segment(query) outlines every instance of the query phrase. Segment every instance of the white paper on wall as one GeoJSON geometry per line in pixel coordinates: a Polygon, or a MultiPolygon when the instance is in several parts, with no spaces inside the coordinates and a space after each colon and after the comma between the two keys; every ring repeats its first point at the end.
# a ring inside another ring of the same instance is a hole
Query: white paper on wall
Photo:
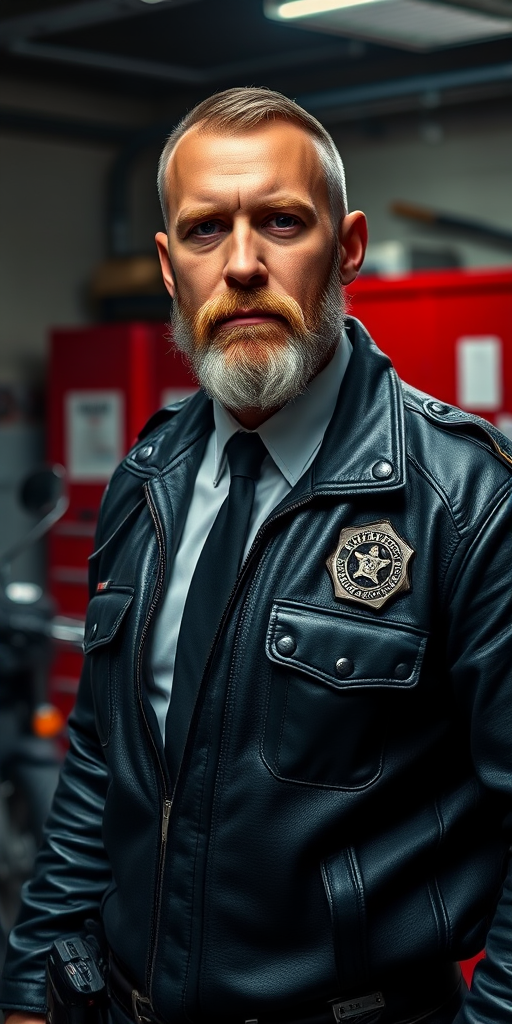
{"type": "Polygon", "coordinates": [[[68,476],[71,481],[104,482],[109,479],[124,453],[124,396],[120,390],[68,391],[65,397],[65,432],[68,476]]]}
{"type": "Polygon", "coordinates": [[[463,408],[474,410],[496,411],[502,407],[503,397],[502,362],[502,339],[496,336],[468,336],[459,338],[456,344],[457,374],[457,404],[463,408]]]}
{"type": "Polygon", "coordinates": [[[504,412],[496,417],[495,423],[498,428],[504,434],[510,439],[512,440],[512,413],[504,412]]]}
{"type": "Polygon", "coordinates": [[[198,388],[193,386],[175,386],[163,390],[161,394],[161,405],[166,406],[189,397],[197,392],[198,388]]]}

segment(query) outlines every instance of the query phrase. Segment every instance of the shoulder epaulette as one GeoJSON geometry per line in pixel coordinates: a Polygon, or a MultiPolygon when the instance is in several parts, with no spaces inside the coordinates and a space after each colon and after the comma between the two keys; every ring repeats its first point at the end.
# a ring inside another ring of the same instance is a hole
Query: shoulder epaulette
{"type": "Polygon", "coordinates": [[[404,385],[404,398],[411,398],[411,405],[419,412],[423,413],[429,420],[442,428],[457,431],[466,431],[469,435],[477,436],[510,468],[512,468],[512,441],[486,419],[431,397],[408,385],[404,385]]]}

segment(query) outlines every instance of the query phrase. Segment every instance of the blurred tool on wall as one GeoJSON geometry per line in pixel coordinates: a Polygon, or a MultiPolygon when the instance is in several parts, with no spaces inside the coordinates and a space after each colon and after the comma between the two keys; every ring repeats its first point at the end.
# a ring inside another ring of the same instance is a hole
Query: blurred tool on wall
{"type": "Polygon", "coordinates": [[[399,217],[411,220],[436,229],[446,229],[452,233],[454,232],[468,235],[503,246],[512,253],[512,231],[498,227],[480,220],[436,210],[414,203],[397,200],[390,207],[392,213],[399,217]]]}

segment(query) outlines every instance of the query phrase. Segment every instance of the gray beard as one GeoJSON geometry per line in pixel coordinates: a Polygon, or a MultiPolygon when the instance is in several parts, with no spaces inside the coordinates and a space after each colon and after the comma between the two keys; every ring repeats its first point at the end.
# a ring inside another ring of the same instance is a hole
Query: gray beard
{"type": "Polygon", "coordinates": [[[264,366],[256,364],[242,353],[236,361],[226,359],[225,352],[214,344],[198,349],[187,319],[183,314],[177,298],[173,302],[171,321],[174,345],[186,355],[200,384],[207,394],[225,407],[237,411],[252,408],[268,411],[280,407],[303,392],[339,342],[344,324],[344,312],[337,260],[335,260],[325,292],[321,298],[317,329],[300,336],[290,334],[287,343],[269,349],[264,366]]]}

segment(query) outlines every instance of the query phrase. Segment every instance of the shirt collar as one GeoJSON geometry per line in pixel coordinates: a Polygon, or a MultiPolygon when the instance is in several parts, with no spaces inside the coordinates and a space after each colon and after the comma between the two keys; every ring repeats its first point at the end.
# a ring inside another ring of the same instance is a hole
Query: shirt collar
{"type": "MultiPolygon", "coordinates": [[[[330,363],[308,384],[307,390],[289,402],[254,431],[259,434],[274,462],[292,488],[313,461],[322,442],[325,431],[334,412],[340,386],[350,358],[352,347],[347,335],[344,331],[330,363]]],[[[213,483],[216,487],[223,474],[226,464],[225,447],[231,436],[242,428],[237,420],[218,402],[214,400],[215,442],[215,463],[213,483]]]]}

